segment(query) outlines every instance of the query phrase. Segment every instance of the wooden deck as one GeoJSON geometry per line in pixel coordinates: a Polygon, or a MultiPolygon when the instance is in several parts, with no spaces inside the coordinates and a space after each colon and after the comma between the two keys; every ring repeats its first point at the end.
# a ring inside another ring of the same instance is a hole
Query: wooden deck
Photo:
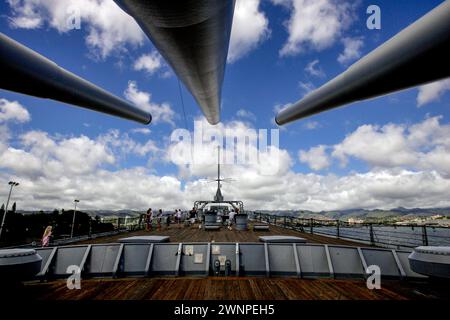
{"type": "Polygon", "coordinates": [[[404,283],[397,281],[384,281],[380,290],[368,290],[364,280],[345,280],[323,279],[312,280],[288,278],[144,278],[128,279],[86,280],[82,281],[80,290],[67,290],[65,281],[57,281],[46,283],[37,283],[27,284],[20,292],[20,299],[55,300],[190,300],[328,300],[400,300],[437,298],[432,294],[417,294],[417,285],[404,283]]]}
{"type": "Polygon", "coordinates": [[[339,245],[360,246],[363,244],[355,242],[323,236],[300,232],[270,225],[270,231],[262,231],[256,232],[252,231],[251,226],[249,231],[245,231],[229,230],[224,227],[217,231],[207,231],[200,229],[198,225],[191,227],[185,227],[181,225],[172,225],[169,227],[162,227],[160,231],[146,231],[144,230],[122,234],[111,237],[106,237],[79,242],[78,244],[87,244],[116,242],[120,238],[143,235],[164,235],[170,237],[170,242],[259,242],[259,236],[278,235],[284,235],[301,237],[306,239],[310,243],[332,244],[339,245]]]}
{"type": "MultiPolygon", "coordinates": [[[[364,280],[309,279],[262,277],[216,277],[198,278],[186,277],[180,278],[156,277],[154,278],[94,279],[82,280],[81,290],[67,290],[65,281],[36,282],[26,283],[18,292],[18,299],[50,300],[204,300],[325,300],[397,300],[441,298],[449,296],[447,286],[433,292],[429,283],[415,283],[404,281],[382,281],[382,290],[368,290],[364,280]]],[[[310,243],[334,244],[338,245],[361,246],[359,243],[285,229],[280,227],[270,226],[270,231],[262,232],[228,230],[224,228],[218,231],[205,231],[196,227],[188,227],[172,225],[168,228],[164,227],[159,231],[138,231],[86,241],[78,243],[108,243],[115,242],[120,238],[139,235],[165,235],[170,236],[170,242],[258,242],[261,235],[289,235],[303,237],[310,243]]]]}

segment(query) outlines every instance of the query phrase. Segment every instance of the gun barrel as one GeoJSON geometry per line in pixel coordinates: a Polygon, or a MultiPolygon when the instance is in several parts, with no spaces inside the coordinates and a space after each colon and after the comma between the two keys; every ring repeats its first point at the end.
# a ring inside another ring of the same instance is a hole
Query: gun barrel
{"type": "Polygon", "coordinates": [[[334,108],[347,104],[383,95],[423,84],[450,77],[450,0],[447,0],[427,14],[354,64],[341,74],[321,87],[307,95],[301,100],[279,112],[276,117],[277,124],[281,125],[334,108]]]}
{"type": "Polygon", "coordinates": [[[209,123],[216,124],[220,121],[220,109],[221,93],[224,76],[234,10],[235,0],[187,0],[179,1],[157,0],[152,1],[140,0],[114,0],[122,9],[134,18],[194,97],[202,110],[209,123]]]}
{"type": "Polygon", "coordinates": [[[0,78],[0,88],[7,90],[43,98],[50,99],[78,106],[146,124],[150,123],[152,118],[150,114],[119,98],[70,72],[58,66],[57,64],[5,35],[0,32],[0,73],[3,75],[0,78]]]}

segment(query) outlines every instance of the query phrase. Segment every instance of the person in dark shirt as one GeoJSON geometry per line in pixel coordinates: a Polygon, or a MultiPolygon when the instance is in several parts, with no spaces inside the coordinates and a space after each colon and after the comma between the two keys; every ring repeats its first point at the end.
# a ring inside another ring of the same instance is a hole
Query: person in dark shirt
{"type": "Polygon", "coordinates": [[[168,228],[170,227],[171,219],[171,214],[168,214],[166,217],[166,227],[168,228]]]}
{"type": "Polygon", "coordinates": [[[192,225],[195,223],[195,220],[197,216],[197,212],[195,208],[195,207],[193,208],[192,209],[189,214],[190,214],[190,221],[192,225]]]}
{"type": "Polygon", "coordinates": [[[157,228],[159,232],[161,229],[161,221],[163,212],[162,209],[159,209],[159,211],[157,215],[157,228]]]}

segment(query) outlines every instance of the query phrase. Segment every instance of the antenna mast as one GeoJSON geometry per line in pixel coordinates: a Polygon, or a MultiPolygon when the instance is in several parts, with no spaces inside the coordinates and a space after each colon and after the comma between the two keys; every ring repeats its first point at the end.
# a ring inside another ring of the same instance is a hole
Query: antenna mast
{"type": "Polygon", "coordinates": [[[220,180],[221,182],[220,175],[220,146],[216,147],[218,148],[218,175],[217,179],[218,183],[218,188],[220,188],[220,180]]]}
{"type": "Polygon", "coordinates": [[[223,200],[223,196],[221,192],[221,187],[220,183],[222,180],[220,177],[220,145],[218,145],[218,170],[217,181],[218,185],[217,186],[217,191],[214,200],[218,202],[224,201],[223,200]]]}

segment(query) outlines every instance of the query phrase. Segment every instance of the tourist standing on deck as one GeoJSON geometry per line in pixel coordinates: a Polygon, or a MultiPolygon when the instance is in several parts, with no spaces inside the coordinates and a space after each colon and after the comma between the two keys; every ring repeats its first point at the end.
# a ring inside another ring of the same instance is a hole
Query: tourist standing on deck
{"type": "Polygon", "coordinates": [[[41,241],[42,245],[42,247],[47,247],[49,245],[51,236],[52,236],[52,226],[48,226],[45,230],[41,241]]]}
{"type": "Polygon", "coordinates": [[[163,212],[162,209],[159,209],[159,211],[157,215],[157,230],[160,231],[161,229],[161,221],[163,212]]]}
{"type": "Polygon", "coordinates": [[[192,225],[196,222],[195,221],[197,213],[195,208],[194,206],[190,212],[190,221],[192,225]]]}
{"type": "Polygon", "coordinates": [[[177,224],[179,225],[181,222],[182,217],[182,213],[181,209],[178,209],[177,213],[176,211],[176,216],[177,224]]]}
{"type": "Polygon", "coordinates": [[[229,214],[228,227],[229,230],[232,230],[232,227],[231,227],[234,222],[235,214],[235,213],[234,209],[232,209],[229,214]]]}
{"type": "Polygon", "coordinates": [[[153,213],[151,208],[150,207],[147,211],[146,216],[146,229],[147,231],[151,231],[152,229],[152,223],[153,217],[153,213]]]}
{"type": "Polygon", "coordinates": [[[169,213],[169,214],[166,215],[166,227],[169,228],[170,226],[172,216],[173,215],[169,213]]]}

